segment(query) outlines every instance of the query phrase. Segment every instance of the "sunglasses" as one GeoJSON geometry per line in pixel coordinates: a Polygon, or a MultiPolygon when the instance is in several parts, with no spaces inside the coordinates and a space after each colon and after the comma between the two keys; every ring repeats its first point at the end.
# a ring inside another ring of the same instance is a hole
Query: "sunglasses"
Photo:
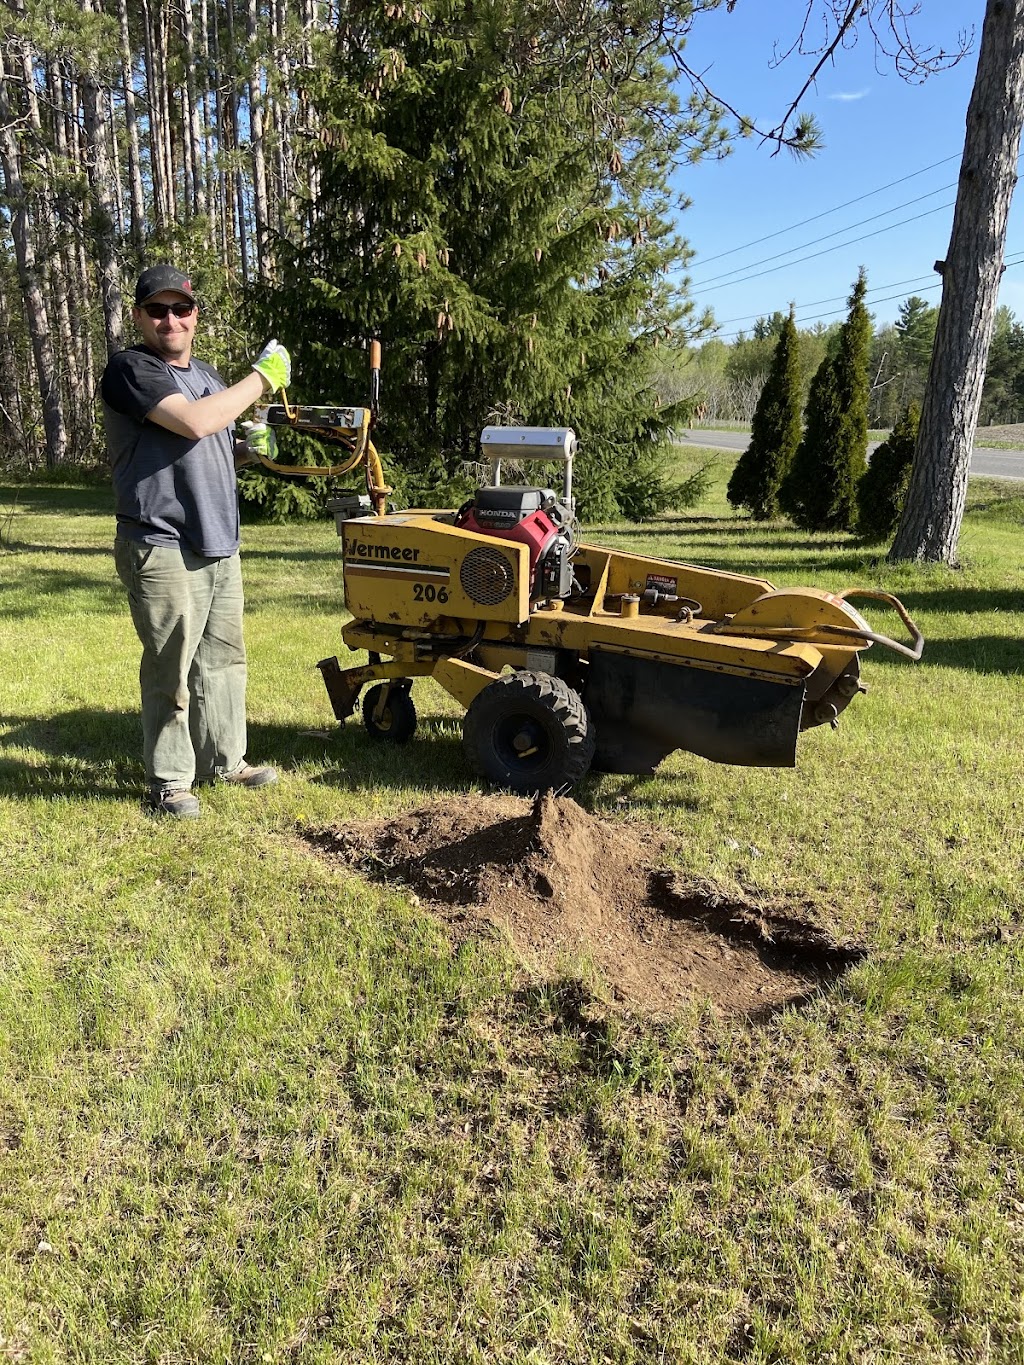
{"type": "Polygon", "coordinates": [[[181,302],[172,304],[160,303],[148,303],[141,305],[143,311],[153,320],[164,320],[171,312],[178,320],[188,317],[195,311],[196,305],[192,303],[181,302]]]}

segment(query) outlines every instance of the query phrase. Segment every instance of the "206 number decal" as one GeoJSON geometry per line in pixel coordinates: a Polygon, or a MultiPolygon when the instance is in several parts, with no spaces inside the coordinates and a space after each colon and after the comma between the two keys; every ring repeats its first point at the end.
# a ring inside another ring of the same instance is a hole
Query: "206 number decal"
{"type": "Polygon", "coordinates": [[[414,601],[431,603],[435,602],[443,604],[449,600],[449,593],[447,587],[436,587],[432,584],[425,584],[417,583],[413,585],[414,601]]]}

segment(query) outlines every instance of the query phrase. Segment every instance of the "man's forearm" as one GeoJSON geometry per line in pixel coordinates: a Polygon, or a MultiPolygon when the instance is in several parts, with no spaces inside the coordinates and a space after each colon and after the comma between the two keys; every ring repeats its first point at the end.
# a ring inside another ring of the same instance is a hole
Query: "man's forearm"
{"type": "Polygon", "coordinates": [[[262,375],[253,369],[237,383],[225,389],[191,401],[182,394],[171,395],[161,400],[147,415],[148,419],[181,436],[197,440],[223,430],[266,392],[267,385],[262,375]]]}

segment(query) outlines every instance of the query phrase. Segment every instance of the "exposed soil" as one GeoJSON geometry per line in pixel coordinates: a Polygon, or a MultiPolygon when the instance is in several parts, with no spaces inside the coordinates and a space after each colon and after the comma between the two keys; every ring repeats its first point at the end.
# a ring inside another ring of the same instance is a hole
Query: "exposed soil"
{"type": "Polygon", "coordinates": [[[659,866],[665,841],[653,830],[615,825],[595,818],[570,799],[547,795],[535,801],[508,796],[453,798],[386,822],[363,822],[304,832],[321,854],[338,859],[376,881],[406,887],[448,924],[455,938],[496,928],[506,932],[525,963],[536,972],[571,972],[582,957],[590,959],[617,999],[632,1009],[651,1014],[675,1014],[690,1001],[709,999],[719,1012],[767,1015],[782,1005],[804,999],[865,956],[860,946],[838,944],[801,916],[776,907],[728,898],[709,883],[691,882],[659,866]]]}
{"type": "Polygon", "coordinates": [[[989,441],[1002,443],[1024,449],[1024,424],[1009,424],[984,427],[978,427],[975,434],[975,444],[984,447],[989,441]]]}

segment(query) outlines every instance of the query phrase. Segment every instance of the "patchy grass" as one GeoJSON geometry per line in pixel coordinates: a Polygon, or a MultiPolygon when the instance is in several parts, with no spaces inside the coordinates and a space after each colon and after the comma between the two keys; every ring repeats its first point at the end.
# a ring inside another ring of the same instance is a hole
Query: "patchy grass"
{"type": "Polygon", "coordinates": [[[837,990],[760,1027],[714,1019],[698,999],[681,1017],[653,1025],[605,1010],[567,968],[564,978],[527,982],[501,943],[472,941],[456,950],[412,899],[320,862],[294,836],[303,824],[389,815],[465,789],[457,707],[432,684],[416,684],[422,729],[407,749],[381,752],[354,723],[335,728],[314,661],[340,648],[341,572],[333,525],[246,530],[251,757],[279,764],[283,782],[267,793],[211,792],[199,823],[157,823],[141,813],[136,643],[111,561],[109,498],[87,487],[0,487],[5,532],[0,562],[0,1360],[120,1362],[1007,1361],[1024,1359],[1022,1153],[1024,1149],[1024,805],[1019,766],[1024,744],[1024,497],[1001,484],[972,481],[959,571],[886,567],[880,548],[737,518],[723,499],[733,456],[686,449],[679,470],[714,460],[714,483],[702,507],[648,525],[597,528],[607,543],[823,587],[878,584],[902,595],[929,640],[920,666],[871,650],[864,663],[870,691],[830,730],[807,733],[794,772],[730,769],[678,754],[650,778],[595,776],[578,795],[586,807],[642,837],[649,823],[675,836],[679,867],[740,889],[805,897],[836,935],[865,940],[871,954],[837,990]]]}

